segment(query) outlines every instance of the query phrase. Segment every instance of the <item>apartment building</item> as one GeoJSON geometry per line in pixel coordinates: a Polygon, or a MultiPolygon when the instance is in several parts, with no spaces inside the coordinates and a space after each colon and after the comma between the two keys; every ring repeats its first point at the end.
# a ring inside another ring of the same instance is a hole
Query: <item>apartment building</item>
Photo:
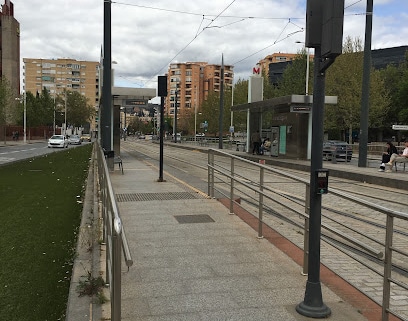
{"type": "Polygon", "coordinates": [[[91,61],[79,61],[67,58],[52,59],[23,58],[24,65],[23,67],[24,83],[26,91],[35,94],[42,91],[44,87],[48,90],[51,96],[55,97],[64,92],[64,90],[72,91],[76,91],[88,98],[88,103],[96,108],[99,106],[99,73],[100,63],[91,61]]]}
{"type": "Polygon", "coordinates": [[[267,74],[269,71],[269,64],[274,63],[286,62],[294,60],[295,58],[298,54],[288,53],[274,53],[272,54],[267,56],[258,62],[263,73],[264,70],[267,74]]]}
{"type": "Polygon", "coordinates": [[[9,0],[5,0],[3,5],[1,5],[0,18],[0,77],[4,77],[9,81],[15,97],[18,97],[20,93],[20,26],[18,21],[14,17],[14,4],[9,0]]]}
{"type": "MultiPolygon", "coordinates": [[[[165,104],[166,108],[166,116],[173,116],[175,111],[176,95],[178,104],[178,113],[182,114],[186,112],[194,113],[195,111],[200,109],[202,102],[207,99],[209,92],[219,92],[221,84],[221,65],[208,64],[207,62],[188,62],[184,63],[176,63],[170,64],[168,71],[168,93],[165,104]]],[[[229,65],[224,65],[224,89],[233,86],[233,66],[229,65]]]]}

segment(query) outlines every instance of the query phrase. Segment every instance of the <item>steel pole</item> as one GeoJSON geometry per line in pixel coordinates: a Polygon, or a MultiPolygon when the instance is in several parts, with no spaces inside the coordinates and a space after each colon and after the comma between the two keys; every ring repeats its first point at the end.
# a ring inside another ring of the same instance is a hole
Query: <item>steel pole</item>
{"type": "Polygon", "coordinates": [[[161,95],[160,119],[160,148],[159,167],[159,182],[163,182],[163,149],[164,129],[164,105],[165,97],[161,95]]]}
{"type": "Polygon", "coordinates": [[[100,129],[101,131],[102,147],[107,151],[112,150],[112,91],[112,76],[111,45],[111,1],[104,1],[104,35],[103,58],[103,81],[102,102],[101,121],[101,125],[100,129]]]}
{"type": "Polygon", "coordinates": [[[176,85],[175,98],[175,105],[174,122],[174,126],[173,130],[174,134],[174,142],[177,143],[177,113],[178,101],[177,103],[178,97],[178,84],[176,85]]]}
{"type": "MultiPolygon", "coordinates": [[[[364,50],[363,76],[362,87],[361,113],[360,114],[360,126],[359,149],[358,167],[367,167],[367,155],[368,133],[369,100],[369,95],[371,60],[371,49],[372,27],[373,0],[367,0],[366,19],[365,41],[364,50]]],[[[351,134],[353,133],[349,133],[349,139],[351,134]]]]}
{"type": "Polygon", "coordinates": [[[220,102],[219,121],[219,149],[223,149],[223,122],[224,102],[224,63],[223,56],[222,54],[221,74],[220,93],[220,102]]]}
{"type": "Polygon", "coordinates": [[[314,61],[314,89],[312,115],[312,135],[313,143],[311,153],[310,186],[309,243],[308,278],[306,286],[304,301],[299,304],[296,308],[297,312],[305,316],[311,317],[322,318],[329,316],[332,311],[323,303],[320,279],[320,248],[321,226],[321,199],[322,195],[317,193],[317,171],[322,168],[323,136],[324,105],[325,95],[325,73],[320,70],[321,62],[321,48],[316,46],[314,61]]]}
{"type": "Polygon", "coordinates": [[[23,124],[23,142],[26,143],[26,127],[27,119],[26,102],[26,91],[24,91],[23,94],[24,95],[23,98],[24,111],[23,124]]]}

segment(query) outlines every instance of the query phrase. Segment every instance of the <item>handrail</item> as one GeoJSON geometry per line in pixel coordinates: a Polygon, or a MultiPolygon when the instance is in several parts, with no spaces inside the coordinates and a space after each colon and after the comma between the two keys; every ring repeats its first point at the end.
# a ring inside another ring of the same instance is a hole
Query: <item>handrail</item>
{"type": "MultiPolygon", "coordinates": [[[[309,183],[307,180],[262,164],[259,164],[247,159],[219,150],[210,148],[208,151],[208,161],[207,165],[208,175],[208,195],[214,198],[215,184],[222,184],[223,188],[216,191],[227,196],[230,200],[230,213],[233,214],[233,204],[244,206],[235,201],[234,191],[238,191],[245,194],[251,200],[256,200],[256,197],[248,193],[238,189],[235,185],[240,185],[253,192],[258,195],[258,237],[262,237],[262,214],[264,206],[264,197],[299,215],[305,219],[305,228],[304,251],[305,255],[304,266],[307,261],[308,216],[308,196],[309,183]],[[306,187],[306,196],[305,213],[300,212],[299,210],[281,201],[277,197],[273,198],[269,193],[273,193],[281,197],[288,199],[284,193],[280,193],[264,184],[264,172],[267,171],[292,180],[298,182],[304,183],[306,187]],[[235,164],[236,159],[244,163],[259,169],[259,176],[253,175],[250,179],[236,173],[235,164]],[[228,162],[223,161],[221,165],[216,163],[215,159],[215,155],[230,159],[230,168],[228,168],[228,162]],[[253,180],[254,177],[259,180],[253,180]]],[[[388,321],[390,312],[398,317],[398,313],[390,308],[391,288],[391,283],[408,291],[408,285],[392,277],[391,273],[392,269],[392,253],[394,252],[407,257],[408,253],[400,249],[396,248],[392,241],[394,231],[393,227],[394,219],[400,219],[408,221],[408,214],[404,212],[396,211],[374,203],[359,198],[355,196],[341,191],[334,188],[330,188],[329,193],[360,205],[386,215],[386,234],[384,248],[384,253],[373,248],[354,238],[323,223],[322,227],[344,239],[363,249],[368,253],[378,258],[384,257],[383,261],[384,267],[384,274],[372,270],[382,276],[383,280],[382,317],[382,321],[388,321]]]]}
{"type": "Polygon", "coordinates": [[[126,264],[128,268],[133,265],[133,261],[130,252],[124,228],[120,216],[119,209],[117,205],[112,185],[106,160],[103,151],[98,142],[95,143],[96,165],[99,179],[100,199],[103,224],[103,239],[106,246],[106,282],[109,286],[110,290],[111,312],[111,321],[121,321],[121,253],[123,252],[126,264]]]}

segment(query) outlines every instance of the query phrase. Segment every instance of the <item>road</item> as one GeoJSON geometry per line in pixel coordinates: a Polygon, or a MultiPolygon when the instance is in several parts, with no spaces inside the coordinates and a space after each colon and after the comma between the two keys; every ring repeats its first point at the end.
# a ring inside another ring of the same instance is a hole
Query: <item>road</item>
{"type": "MultiPolygon", "coordinates": [[[[22,142],[8,142],[5,146],[3,142],[0,146],[0,166],[14,162],[44,155],[49,153],[61,151],[66,149],[58,148],[47,148],[47,141],[32,141],[32,142],[25,144],[22,142]]],[[[81,145],[69,145],[68,149],[69,148],[73,148],[81,145]]]]}

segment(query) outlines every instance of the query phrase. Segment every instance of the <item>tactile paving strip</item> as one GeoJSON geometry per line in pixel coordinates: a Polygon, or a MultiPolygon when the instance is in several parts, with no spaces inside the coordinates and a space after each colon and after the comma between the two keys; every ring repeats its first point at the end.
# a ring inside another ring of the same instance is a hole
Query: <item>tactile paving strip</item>
{"type": "Polygon", "coordinates": [[[198,193],[182,192],[168,192],[166,193],[132,193],[116,194],[117,202],[135,202],[142,201],[173,200],[190,199],[205,198],[198,193]]]}

